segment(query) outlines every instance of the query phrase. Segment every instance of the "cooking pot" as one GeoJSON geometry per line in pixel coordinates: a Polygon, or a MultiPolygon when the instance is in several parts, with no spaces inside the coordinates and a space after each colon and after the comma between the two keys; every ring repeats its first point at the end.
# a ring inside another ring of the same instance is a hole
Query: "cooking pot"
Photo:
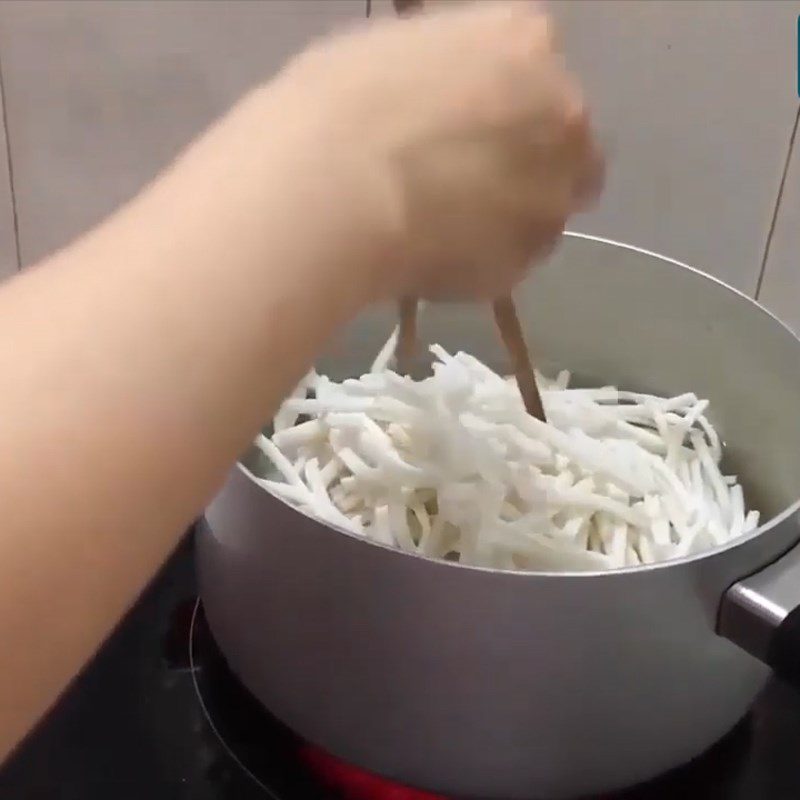
{"type": "MultiPolygon", "coordinates": [[[[740,474],[750,506],[761,510],[763,524],[757,532],[690,558],[602,573],[512,573],[442,562],[388,548],[308,517],[256,485],[239,465],[209,508],[196,545],[200,588],[210,628],[238,677],[267,708],[301,735],[339,757],[396,780],[459,797],[564,798],[609,791],[643,781],[693,758],[723,736],[748,710],[773,666],[790,678],[800,676],[800,563],[800,424],[800,340],[753,300],[699,271],[641,249],[585,235],[567,234],[559,250],[515,294],[521,318],[544,371],[570,368],[578,383],[624,387],[670,395],[690,390],[711,400],[712,419],[727,444],[725,471],[740,474]]],[[[422,340],[469,351],[502,370],[503,356],[487,307],[444,305],[427,309],[418,323],[422,340]]],[[[355,321],[318,368],[337,378],[363,373],[393,323],[391,310],[377,310],[355,321]]]]}

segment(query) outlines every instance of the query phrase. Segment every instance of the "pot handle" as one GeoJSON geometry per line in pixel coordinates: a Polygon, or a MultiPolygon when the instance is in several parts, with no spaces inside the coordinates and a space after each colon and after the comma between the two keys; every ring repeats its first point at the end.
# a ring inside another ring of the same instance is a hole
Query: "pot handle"
{"type": "Polygon", "coordinates": [[[752,655],[772,667],[776,674],[800,687],[800,545],[796,545],[783,556],[760,571],[739,581],[729,588],[723,597],[718,620],[718,633],[727,638],[752,655]]]}

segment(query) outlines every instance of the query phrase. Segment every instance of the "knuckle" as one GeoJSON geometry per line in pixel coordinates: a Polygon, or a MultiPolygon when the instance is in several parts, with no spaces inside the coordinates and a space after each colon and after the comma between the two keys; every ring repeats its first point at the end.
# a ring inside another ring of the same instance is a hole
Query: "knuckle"
{"type": "Polygon", "coordinates": [[[563,124],[565,129],[568,133],[581,134],[589,130],[589,110],[583,92],[577,81],[569,73],[564,72],[561,79],[560,99],[563,124]]]}
{"type": "Polygon", "coordinates": [[[556,49],[559,42],[559,38],[557,25],[552,16],[544,13],[537,13],[531,22],[530,39],[535,46],[542,51],[548,51],[556,49]]]}
{"type": "Polygon", "coordinates": [[[564,124],[567,131],[579,136],[588,135],[589,129],[589,111],[580,92],[572,93],[571,91],[565,99],[564,118],[564,124]]]}

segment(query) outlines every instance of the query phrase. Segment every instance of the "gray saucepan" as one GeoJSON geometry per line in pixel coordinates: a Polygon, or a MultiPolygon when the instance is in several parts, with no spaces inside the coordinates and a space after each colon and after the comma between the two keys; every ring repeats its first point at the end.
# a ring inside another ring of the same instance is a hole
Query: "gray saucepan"
{"type": "MultiPolygon", "coordinates": [[[[210,627],[232,668],[258,700],[300,734],[339,757],[399,781],[461,797],[564,798],[609,791],[650,778],[695,757],[728,731],[746,713],[772,668],[791,679],[800,677],[800,567],[800,423],[800,340],[753,300],[698,271],[641,249],[583,235],[567,234],[558,252],[516,294],[518,310],[544,370],[569,367],[580,382],[675,394],[690,390],[711,400],[712,418],[727,443],[727,470],[740,474],[751,506],[761,509],[763,524],[757,532],[696,557],[605,573],[509,573],[439,562],[372,543],[307,517],[258,487],[238,465],[208,510],[197,544],[199,582],[210,627]]],[[[502,352],[487,309],[447,305],[427,310],[420,321],[420,338],[470,352],[502,368],[502,352]]],[[[318,367],[339,378],[364,371],[392,325],[391,310],[369,312],[350,326],[318,367]]]]}

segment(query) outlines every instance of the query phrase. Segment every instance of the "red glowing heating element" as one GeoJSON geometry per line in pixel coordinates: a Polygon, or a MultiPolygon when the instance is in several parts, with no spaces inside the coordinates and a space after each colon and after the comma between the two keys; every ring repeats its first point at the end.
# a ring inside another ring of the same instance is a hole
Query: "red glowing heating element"
{"type": "Polygon", "coordinates": [[[324,784],[338,793],[346,800],[449,800],[445,797],[414,789],[397,784],[345,763],[310,745],[301,745],[299,755],[302,761],[309,766],[324,784]]]}

